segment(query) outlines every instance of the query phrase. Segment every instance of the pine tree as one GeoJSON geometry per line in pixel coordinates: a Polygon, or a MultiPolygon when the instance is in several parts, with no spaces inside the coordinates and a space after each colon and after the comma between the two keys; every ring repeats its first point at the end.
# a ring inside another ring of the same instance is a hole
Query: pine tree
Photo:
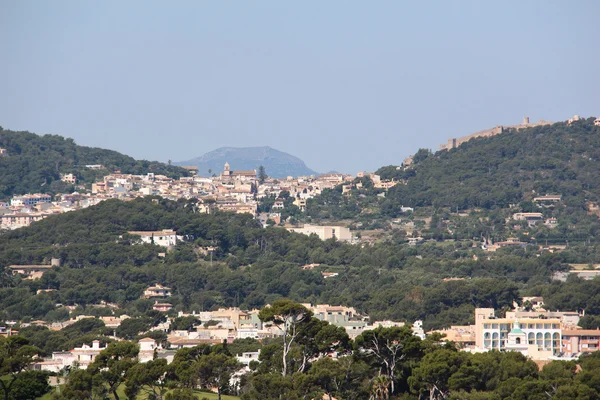
{"type": "Polygon", "coordinates": [[[260,184],[263,184],[264,182],[268,177],[268,176],[266,173],[264,166],[260,165],[258,169],[258,179],[260,184]]]}

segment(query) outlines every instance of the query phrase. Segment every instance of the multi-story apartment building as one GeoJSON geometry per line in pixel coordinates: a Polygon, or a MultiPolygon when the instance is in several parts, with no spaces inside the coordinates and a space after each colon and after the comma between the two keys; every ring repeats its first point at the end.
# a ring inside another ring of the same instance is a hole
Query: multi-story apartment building
{"type": "Polygon", "coordinates": [[[476,349],[480,351],[499,350],[499,351],[510,350],[518,351],[534,359],[546,359],[551,356],[561,353],[562,344],[561,329],[561,318],[495,318],[493,308],[477,308],[475,312],[475,325],[476,349]]]}
{"type": "Polygon", "coordinates": [[[582,354],[598,351],[600,343],[600,330],[580,329],[566,329],[562,331],[562,351],[565,357],[576,357],[582,354]]]}
{"type": "Polygon", "coordinates": [[[0,227],[6,229],[15,229],[28,226],[33,222],[38,221],[48,216],[45,214],[38,213],[34,213],[26,212],[28,213],[19,212],[17,213],[12,213],[8,214],[0,215],[0,227]]]}

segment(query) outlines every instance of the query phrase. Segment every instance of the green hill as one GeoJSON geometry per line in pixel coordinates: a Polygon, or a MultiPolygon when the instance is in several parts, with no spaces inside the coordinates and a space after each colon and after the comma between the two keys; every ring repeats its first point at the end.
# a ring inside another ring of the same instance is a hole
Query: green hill
{"type": "Polygon", "coordinates": [[[508,254],[500,260],[473,260],[472,255],[483,251],[468,242],[439,247],[434,243],[416,247],[405,245],[402,239],[365,247],[289,232],[281,228],[262,228],[251,215],[216,212],[209,215],[194,212],[194,201],[173,201],[148,197],[131,201],[107,200],[93,207],[49,217],[28,227],[0,234],[0,269],[15,264],[48,263],[51,258],[59,258],[63,264],[47,272],[39,280],[25,280],[6,269],[0,276],[0,319],[43,318],[52,321],[68,318],[69,310],[55,305],[81,305],[81,312],[98,312],[85,306],[103,301],[119,304],[129,316],[151,309],[153,301],[140,298],[148,286],[158,282],[174,289],[169,301],[176,310],[205,310],[221,307],[259,308],[283,296],[301,302],[344,304],[353,306],[373,317],[406,320],[424,319],[430,327],[454,321],[466,322],[471,318],[473,305],[507,305],[516,297],[518,287],[512,282],[543,281],[549,278],[551,272],[562,267],[559,257],[537,257],[533,254],[521,258],[508,254]],[[166,249],[148,244],[135,244],[128,230],[174,229],[186,239],[163,257],[158,256],[166,249]],[[441,296],[445,296],[446,284],[439,278],[466,275],[474,278],[453,284],[470,294],[447,305],[429,308],[428,304],[438,304],[441,296]],[[487,276],[507,276],[506,284],[491,284],[487,276]],[[423,291],[417,305],[410,296],[411,290],[423,291]],[[336,271],[340,276],[324,280],[322,271],[336,271]],[[212,257],[200,250],[208,246],[217,246],[212,257]],[[304,270],[300,266],[312,263],[322,264],[313,270],[304,270]],[[460,316],[451,317],[448,311],[460,307],[460,316]],[[37,293],[41,289],[56,289],[56,291],[37,293]]]}
{"type": "Polygon", "coordinates": [[[422,149],[415,155],[413,165],[407,167],[385,166],[375,172],[384,179],[395,179],[402,182],[388,190],[384,197],[378,197],[384,190],[370,189],[369,184],[364,184],[359,196],[341,196],[341,187],[330,191],[324,191],[323,195],[308,202],[307,214],[315,219],[348,218],[366,211],[373,215],[396,217],[401,214],[400,206],[447,208],[455,211],[479,208],[493,210],[531,200],[535,196],[549,194],[561,194],[567,205],[584,209],[586,201],[596,202],[600,201],[600,162],[600,127],[594,125],[594,117],[569,124],[561,123],[518,130],[513,130],[491,137],[473,139],[454,149],[439,151],[435,153],[422,149]]]}
{"type": "MultiPolygon", "coordinates": [[[[582,206],[585,200],[597,202],[600,198],[600,182],[597,178],[600,172],[600,127],[594,125],[594,117],[569,124],[561,123],[512,131],[491,137],[473,139],[455,149],[440,151],[434,154],[421,151],[419,159],[414,166],[405,171],[399,172],[397,177],[406,179],[407,185],[399,185],[389,191],[387,198],[390,202],[399,202],[409,206],[438,206],[464,209],[478,207],[490,209],[496,207],[507,207],[512,204],[531,199],[534,194],[541,195],[550,193],[563,195],[569,202],[576,202],[582,206]]],[[[380,169],[378,173],[390,178],[389,169],[380,169]]]]}
{"type": "Polygon", "coordinates": [[[151,172],[176,178],[182,176],[186,176],[187,172],[181,168],[154,161],[138,160],[115,151],[98,148],[79,146],[71,139],[56,135],[45,135],[41,136],[28,132],[18,132],[0,128],[0,148],[6,149],[7,155],[0,157],[0,198],[7,198],[13,195],[38,192],[53,193],[63,192],[73,188],[60,181],[60,174],[74,173],[81,184],[91,184],[103,176],[117,170],[127,174],[143,174],[151,172]],[[89,169],[85,165],[103,165],[104,169],[89,169]]]}

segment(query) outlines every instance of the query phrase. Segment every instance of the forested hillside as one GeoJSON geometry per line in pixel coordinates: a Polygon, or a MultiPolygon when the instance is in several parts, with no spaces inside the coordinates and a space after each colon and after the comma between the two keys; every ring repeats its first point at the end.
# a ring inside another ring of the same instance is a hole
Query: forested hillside
{"type": "Polygon", "coordinates": [[[364,247],[289,232],[281,228],[261,228],[252,216],[227,213],[197,214],[194,200],[175,202],[157,198],[142,198],[127,202],[110,200],[80,211],[53,216],[25,228],[0,235],[0,266],[49,262],[51,257],[61,258],[62,266],[45,273],[39,281],[24,280],[5,271],[0,292],[1,318],[43,318],[51,321],[69,318],[69,310],[59,305],[79,305],[81,312],[98,313],[85,307],[103,301],[117,303],[130,315],[137,315],[151,309],[152,301],[139,298],[147,286],[158,283],[172,287],[175,295],[171,299],[175,310],[206,310],[221,306],[261,307],[285,296],[296,301],[350,305],[375,318],[390,318],[409,321],[424,319],[427,329],[472,321],[474,306],[508,307],[524,293],[543,294],[549,303],[558,308],[582,308],[600,310],[597,298],[572,298],[563,293],[588,283],[550,284],[551,272],[565,268],[565,262],[600,262],[599,253],[594,246],[568,249],[560,254],[544,252],[540,255],[536,249],[504,249],[489,257],[472,241],[407,246],[403,237],[364,247]],[[127,234],[128,230],[172,229],[186,239],[164,258],[158,256],[166,250],[157,246],[136,244],[136,239],[127,234]],[[323,279],[322,271],[339,272],[338,277],[323,279]],[[218,248],[212,258],[203,251],[208,245],[218,248]],[[306,263],[320,263],[320,267],[310,270],[300,269],[306,263]],[[464,280],[442,281],[447,277],[458,277],[464,280]],[[40,289],[56,289],[56,291],[35,293],[40,289]]]}
{"type": "Polygon", "coordinates": [[[410,170],[406,185],[399,185],[389,191],[388,202],[400,202],[412,206],[430,205],[463,209],[475,207],[491,208],[507,206],[533,197],[533,193],[542,194],[550,193],[561,194],[570,202],[574,202],[582,206],[585,200],[600,201],[600,183],[597,178],[600,174],[600,127],[593,125],[594,117],[569,124],[563,122],[505,133],[487,138],[477,138],[449,151],[440,151],[417,162],[410,170]]]}
{"type": "Polygon", "coordinates": [[[0,128],[0,148],[7,149],[7,155],[0,158],[0,197],[5,199],[15,194],[20,194],[41,192],[48,193],[57,193],[66,191],[73,188],[59,180],[61,174],[74,173],[82,184],[90,184],[107,174],[117,170],[127,174],[144,174],[150,172],[175,177],[186,176],[187,172],[181,168],[154,161],[138,160],[111,150],[81,146],[77,145],[72,139],[56,135],[45,135],[41,136],[28,132],[18,132],[0,128]],[[86,168],[85,165],[102,165],[106,168],[97,170],[86,168]]]}
{"type": "Polygon", "coordinates": [[[504,208],[532,199],[535,195],[558,194],[563,196],[567,205],[584,209],[586,201],[598,202],[600,198],[600,162],[600,127],[594,125],[594,117],[569,124],[564,122],[503,133],[492,137],[472,139],[455,149],[439,151],[435,153],[422,149],[414,156],[414,164],[406,168],[392,166],[382,167],[376,172],[383,179],[395,179],[402,182],[386,192],[385,198],[374,197],[383,190],[364,192],[364,196],[349,200],[326,190],[322,197],[311,200],[307,205],[308,215],[315,218],[345,218],[367,210],[371,214],[393,217],[400,215],[400,206],[420,207],[431,206],[436,208],[443,207],[456,211],[477,208],[491,209],[504,208]],[[335,210],[335,206],[341,206],[342,212],[335,210]]]}

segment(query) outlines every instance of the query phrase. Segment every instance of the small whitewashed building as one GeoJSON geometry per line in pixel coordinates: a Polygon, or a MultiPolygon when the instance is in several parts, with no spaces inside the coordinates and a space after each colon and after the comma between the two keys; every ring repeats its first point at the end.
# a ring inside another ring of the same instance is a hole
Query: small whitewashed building
{"type": "Polygon", "coordinates": [[[77,180],[76,176],[74,174],[70,173],[68,174],[62,174],[61,177],[61,181],[67,183],[71,184],[75,184],[77,180]]]}
{"type": "Polygon", "coordinates": [[[176,245],[178,241],[182,239],[174,230],[161,230],[159,231],[129,231],[128,234],[133,235],[140,236],[142,243],[153,244],[163,247],[168,247],[176,245]]]}
{"type": "Polygon", "coordinates": [[[144,338],[137,341],[140,349],[138,354],[138,358],[140,363],[144,363],[150,361],[154,359],[155,352],[158,352],[159,347],[155,340],[150,338],[144,338]]]}

